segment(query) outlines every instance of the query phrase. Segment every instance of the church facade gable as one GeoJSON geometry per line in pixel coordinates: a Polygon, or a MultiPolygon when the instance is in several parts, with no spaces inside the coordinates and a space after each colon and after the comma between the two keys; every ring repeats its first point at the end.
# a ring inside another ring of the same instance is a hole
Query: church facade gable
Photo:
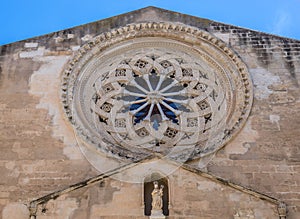
{"type": "Polygon", "coordinates": [[[299,117],[300,107],[299,102],[300,44],[298,40],[288,39],[152,7],[148,7],[133,12],[66,30],[6,45],[0,47],[0,85],[1,157],[0,204],[3,218],[128,218],[166,217],[171,218],[252,218],[284,218],[295,219],[300,217],[299,176],[299,117]],[[151,212],[155,183],[158,190],[154,194],[163,200],[154,206],[162,206],[162,215],[151,212]]]}

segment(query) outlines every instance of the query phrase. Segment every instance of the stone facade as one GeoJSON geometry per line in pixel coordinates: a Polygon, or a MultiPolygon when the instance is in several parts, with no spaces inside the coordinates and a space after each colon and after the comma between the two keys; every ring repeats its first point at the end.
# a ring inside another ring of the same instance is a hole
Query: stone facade
{"type": "Polygon", "coordinates": [[[203,219],[224,218],[246,218],[265,219],[281,218],[296,219],[300,217],[300,150],[298,146],[300,142],[300,92],[299,85],[300,63],[300,41],[267,34],[156,8],[151,7],[66,30],[6,45],[0,47],[0,143],[1,147],[0,160],[0,206],[2,219],[13,218],[42,218],[147,218],[144,214],[144,196],[145,184],[141,183],[152,173],[160,172],[168,184],[169,204],[169,218],[199,218],[203,219]],[[175,25],[187,25],[215,38],[245,64],[253,85],[253,102],[251,111],[241,130],[214,154],[208,157],[193,159],[178,165],[169,161],[152,157],[139,163],[117,162],[113,158],[99,159],[93,151],[80,146],[85,143],[75,130],[65,113],[62,101],[62,78],[65,71],[78,52],[90,44],[86,44],[103,33],[131,24],[150,23],[171,23],[175,25]],[[110,177],[99,175],[99,165],[109,172],[110,177]],[[134,178],[139,179],[135,183],[124,180],[134,178]],[[87,159],[94,156],[95,162],[91,164],[87,159]],[[129,166],[119,169],[121,163],[129,166]],[[147,166],[148,162],[155,164],[147,166]]]}
{"type": "MultiPolygon", "coordinates": [[[[173,174],[169,176],[169,191],[171,199],[169,205],[169,219],[182,218],[204,218],[259,218],[272,219],[278,218],[276,210],[273,205],[223,185],[211,181],[202,177],[196,176],[188,171],[181,169],[177,169],[173,174]]],[[[42,213],[43,206],[41,204],[37,218],[103,218],[107,219],[120,218],[131,218],[140,219],[145,218],[143,207],[143,189],[141,184],[132,184],[108,179],[99,185],[72,192],[64,196],[59,197],[57,200],[48,202],[44,207],[47,212],[42,213]],[[126,198],[124,196],[125,194],[131,195],[126,198]],[[60,215],[63,210],[65,215],[60,215]],[[65,211],[68,206],[69,211],[65,211]],[[112,211],[114,208],[119,210],[112,211]],[[125,215],[131,215],[126,217],[125,215]]],[[[125,174],[130,174],[136,170],[133,168],[125,174]]],[[[171,168],[166,165],[165,168],[171,168]]]]}

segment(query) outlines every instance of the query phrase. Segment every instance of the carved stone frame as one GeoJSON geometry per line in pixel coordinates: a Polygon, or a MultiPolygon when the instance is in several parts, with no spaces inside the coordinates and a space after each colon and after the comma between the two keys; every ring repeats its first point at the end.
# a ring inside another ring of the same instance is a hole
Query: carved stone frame
{"type": "Polygon", "coordinates": [[[68,66],[62,74],[62,86],[61,93],[62,101],[65,113],[68,119],[73,125],[78,135],[86,142],[90,145],[95,145],[95,148],[101,152],[112,155],[117,158],[128,160],[136,160],[146,156],[143,152],[131,151],[117,144],[105,141],[105,146],[100,142],[98,137],[89,129],[89,125],[75,119],[80,111],[73,110],[79,106],[74,106],[74,97],[76,98],[75,92],[77,88],[78,80],[84,67],[98,54],[105,52],[106,49],[111,48],[120,43],[133,41],[138,38],[151,37],[161,37],[171,39],[188,45],[193,49],[201,51],[207,61],[213,65],[217,63],[216,68],[231,78],[230,82],[227,86],[232,86],[235,90],[231,91],[236,95],[232,98],[232,102],[231,119],[226,120],[227,126],[222,135],[217,142],[212,142],[210,146],[205,148],[205,150],[195,150],[191,156],[193,158],[203,157],[215,152],[225,145],[241,128],[245,122],[250,112],[253,99],[252,83],[246,66],[236,54],[232,50],[227,47],[225,43],[205,31],[189,26],[178,23],[168,23],[164,22],[160,23],[148,22],[150,23],[143,23],[131,24],[100,35],[81,47],[73,57],[68,66]]]}

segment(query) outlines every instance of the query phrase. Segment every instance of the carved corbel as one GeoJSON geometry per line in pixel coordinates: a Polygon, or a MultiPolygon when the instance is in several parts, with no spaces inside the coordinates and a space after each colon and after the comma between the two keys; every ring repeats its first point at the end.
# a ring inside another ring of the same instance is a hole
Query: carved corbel
{"type": "Polygon", "coordinates": [[[278,211],[279,219],[286,219],[287,217],[287,208],[285,203],[281,202],[278,204],[278,211]]]}

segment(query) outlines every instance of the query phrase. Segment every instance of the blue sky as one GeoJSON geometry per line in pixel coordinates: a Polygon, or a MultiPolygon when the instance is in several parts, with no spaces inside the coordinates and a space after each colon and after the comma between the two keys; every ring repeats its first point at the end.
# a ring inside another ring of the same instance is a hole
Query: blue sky
{"type": "Polygon", "coordinates": [[[196,16],[251,29],[257,30],[300,40],[300,0],[204,0],[109,0],[111,1],[103,0],[2,0],[1,4],[0,23],[1,27],[0,38],[0,45],[9,43],[65,29],[120,14],[148,6],[154,6],[166,9],[196,16]]]}

